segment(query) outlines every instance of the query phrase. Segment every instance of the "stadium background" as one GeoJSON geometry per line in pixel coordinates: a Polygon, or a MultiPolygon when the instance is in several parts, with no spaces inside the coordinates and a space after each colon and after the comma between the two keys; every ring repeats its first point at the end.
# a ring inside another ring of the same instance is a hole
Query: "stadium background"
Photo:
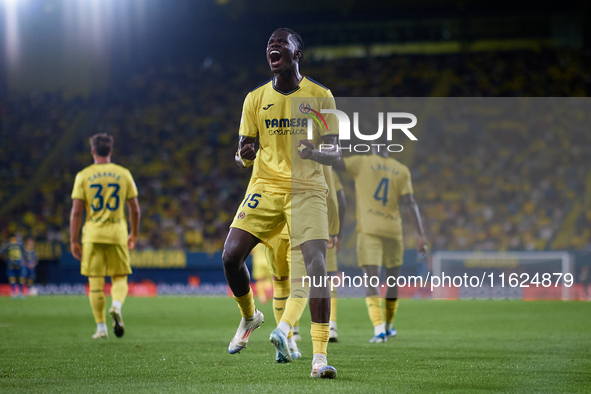
{"type": "MultiPolygon", "coordinates": [[[[0,239],[16,232],[35,237],[41,261],[37,280],[51,292],[79,292],[84,279],[68,251],[70,195],[75,173],[91,162],[87,138],[98,131],[114,134],[116,141],[114,161],[130,169],[137,183],[142,214],[141,231],[130,280],[149,287],[164,282],[163,291],[224,292],[220,253],[229,223],[248,183],[249,173],[238,168],[233,161],[242,102],[247,92],[270,77],[262,52],[268,36],[277,27],[288,26],[302,34],[306,47],[302,72],[328,86],[336,97],[384,96],[389,97],[509,97],[588,96],[591,89],[591,28],[583,23],[590,16],[591,7],[584,2],[563,2],[560,11],[553,2],[521,1],[518,10],[509,1],[404,1],[388,4],[378,1],[314,2],[180,1],[132,1],[77,2],[71,7],[58,0],[8,1],[3,2],[0,72],[0,239]]],[[[575,280],[591,262],[591,173],[589,165],[591,134],[564,130],[562,134],[528,135],[521,140],[491,129],[480,132],[475,143],[487,152],[474,151],[452,133],[438,131],[431,140],[401,154],[399,160],[410,167],[417,199],[433,251],[535,251],[568,250],[575,258],[575,280]],[[508,158],[506,167],[497,166],[498,158],[508,158]],[[435,146],[448,148],[435,153],[435,146]]],[[[412,273],[418,269],[411,228],[406,228],[405,270],[412,273]]],[[[344,248],[354,249],[354,211],[351,207],[346,216],[344,248]]],[[[351,179],[343,179],[350,203],[354,200],[351,179]]],[[[354,271],[355,261],[340,261],[342,269],[354,271]]],[[[4,266],[0,266],[0,283],[6,283],[4,266]]]]}

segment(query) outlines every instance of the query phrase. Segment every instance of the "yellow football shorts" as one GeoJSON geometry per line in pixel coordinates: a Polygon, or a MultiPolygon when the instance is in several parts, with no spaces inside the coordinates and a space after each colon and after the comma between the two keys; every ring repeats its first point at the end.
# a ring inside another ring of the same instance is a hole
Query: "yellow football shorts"
{"type": "Polygon", "coordinates": [[[357,253],[359,266],[361,267],[370,265],[375,266],[383,266],[386,268],[391,268],[401,266],[403,262],[403,254],[404,250],[402,234],[396,238],[385,238],[370,234],[358,233],[357,238],[357,253]]]}
{"type": "Polygon", "coordinates": [[[302,276],[303,277],[308,275],[306,269],[302,251],[300,249],[292,250],[291,263],[291,280],[302,280],[302,276]]]}
{"type": "Polygon", "coordinates": [[[338,271],[337,256],[336,246],[331,249],[327,249],[326,258],[326,264],[327,272],[334,272],[338,271]]]}
{"type": "MultiPolygon", "coordinates": [[[[253,259],[252,262],[252,278],[255,280],[263,280],[269,278],[270,278],[270,273],[268,269],[268,265],[266,261],[262,262],[258,261],[257,259],[253,259]]],[[[269,248],[264,247],[267,249],[269,248]]]]}
{"type": "Polygon", "coordinates": [[[84,243],[82,249],[81,274],[85,276],[96,277],[112,276],[127,275],[132,273],[130,262],[129,251],[126,245],[114,244],[84,243]]]}
{"type": "Polygon", "coordinates": [[[268,246],[273,246],[269,243],[282,231],[282,224],[287,223],[291,239],[291,247],[295,248],[308,240],[323,239],[328,240],[328,223],[326,199],[326,194],[315,191],[294,194],[284,193],[273,193],[266,191],[264,185],[256,185],[247,192],[246,197],[241,204],[230,227],[244,230],[255,236],[268,246]]]}
{"type": "Polygon", "coordinates": [[[271,248],[265,246],[265,254],[269,272],[274,276],[278,278],[286,277],[290,277],[291,258],[292,254],[290,248],[288,239],[276,237],[271,242],[271,248]]]}
{"type": "Polygon", "coordinates": [[[262,244],[258,244],[253,250],[252,253],[252,278],[255,280],[262,280],[270,278],[271,274],[269,270],[266,255],[266,250],[270,248],[268,248],[262,244]]]}
{"type": "MultiPolygon", "coordinates": [[[[284,238],[277,238],[273,243],[273,248],[266,248],[266,254],[270,272],[277,277],[291,276],[291,279],[300,279],[304,276],[307,276],[303,254],[300,249],[296,249],[290,250],[288,240],[284,238]]],[[[339,269],[337,267],[336,248],[328,249],[326,258],[327,272],[335,272],[339,269]]]]}

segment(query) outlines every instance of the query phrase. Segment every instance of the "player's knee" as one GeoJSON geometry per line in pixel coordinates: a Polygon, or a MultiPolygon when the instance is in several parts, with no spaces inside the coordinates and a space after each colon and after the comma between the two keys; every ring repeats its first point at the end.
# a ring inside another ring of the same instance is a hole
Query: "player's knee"
{"type": "Polygon", "coordinates": [[[232,269],[238,267],[241,263],[242,257],[242,253],[240,253],[238,249],[232,245],[225,244],[222,254],[222,258],[223,264],[225,269],[232,269]]]}
{"type": "Polygon", "coordinates": [[[321,256],[320,257],[319,259],[318,257],[311,259],[313,260],[309,263],[307,267],[307,271],[308,275],[313,276],[326,276],[326,270],[325,263],[321,256]]]}

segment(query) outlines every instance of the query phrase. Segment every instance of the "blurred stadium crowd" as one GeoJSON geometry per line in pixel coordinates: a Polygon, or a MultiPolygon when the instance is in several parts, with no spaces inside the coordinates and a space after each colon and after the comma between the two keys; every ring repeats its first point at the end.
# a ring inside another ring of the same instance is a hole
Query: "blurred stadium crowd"
{"type": "MultiPolygon", "coordinates": [[[[248,91],[271,77],[262,58],[223,66],[207,58],[204,63],[151,68],[115,78],[109,90],[86,99],[64,100],[59,95],[38,93],[25,96],[12,96],[0,104],[2,123],[0,134],[0,206],[22,189],[81,112],[92,114],[88,132],[53,163],[28,202],[0,217],[1,238],[17,231],[43,240],[67,242],[71,191],[76,173],[91,163],[87,136],[102,131],[115,135],[114,162],[129,168],[136,180],[143,215],[138,249],[183,248],[189,251],[215,251],[221,249],[231,219],[248,183],[249,173],[236,167],[233,158],[243,100],[248,91]]],[[[591,132],[567,127],[558,132],[525,133],[526,124],[490,125],[480,132],[466,135],[460,129],[432,128],[428,132],[435,137],[417,145],[410,164],[416,196],[434,250],[549,250],[567,219],[576,229],[561,249],[591,249],[591,211],[586,204],[571,217],[576,200],[589,200],[588,159],[591,155],[591,132]]],[[[336,97],[424,97],[441,94],[436,90],[445,69],[447,86],[442,95],[453,97],[518,97],[587,96],[591,94],[591,57],[579,51],[548,50],[423,56],[398,56],[303,63],[303,73],[328,86],[336,97]]],[[[406,236],[407,245],[414,245],[413,236],[406,236]]]]}

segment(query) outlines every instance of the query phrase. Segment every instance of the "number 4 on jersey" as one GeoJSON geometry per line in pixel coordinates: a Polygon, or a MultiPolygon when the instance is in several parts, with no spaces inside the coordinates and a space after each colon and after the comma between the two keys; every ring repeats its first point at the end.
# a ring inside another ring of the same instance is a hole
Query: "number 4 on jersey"
{"type": "Polygon", "coordinates": [[[382,205],[385,207],[388,201],[388,197],[389,179],[387,178],[382,178],[374,194],[374,198],[379,201],[382,201],[382,205]]]}

